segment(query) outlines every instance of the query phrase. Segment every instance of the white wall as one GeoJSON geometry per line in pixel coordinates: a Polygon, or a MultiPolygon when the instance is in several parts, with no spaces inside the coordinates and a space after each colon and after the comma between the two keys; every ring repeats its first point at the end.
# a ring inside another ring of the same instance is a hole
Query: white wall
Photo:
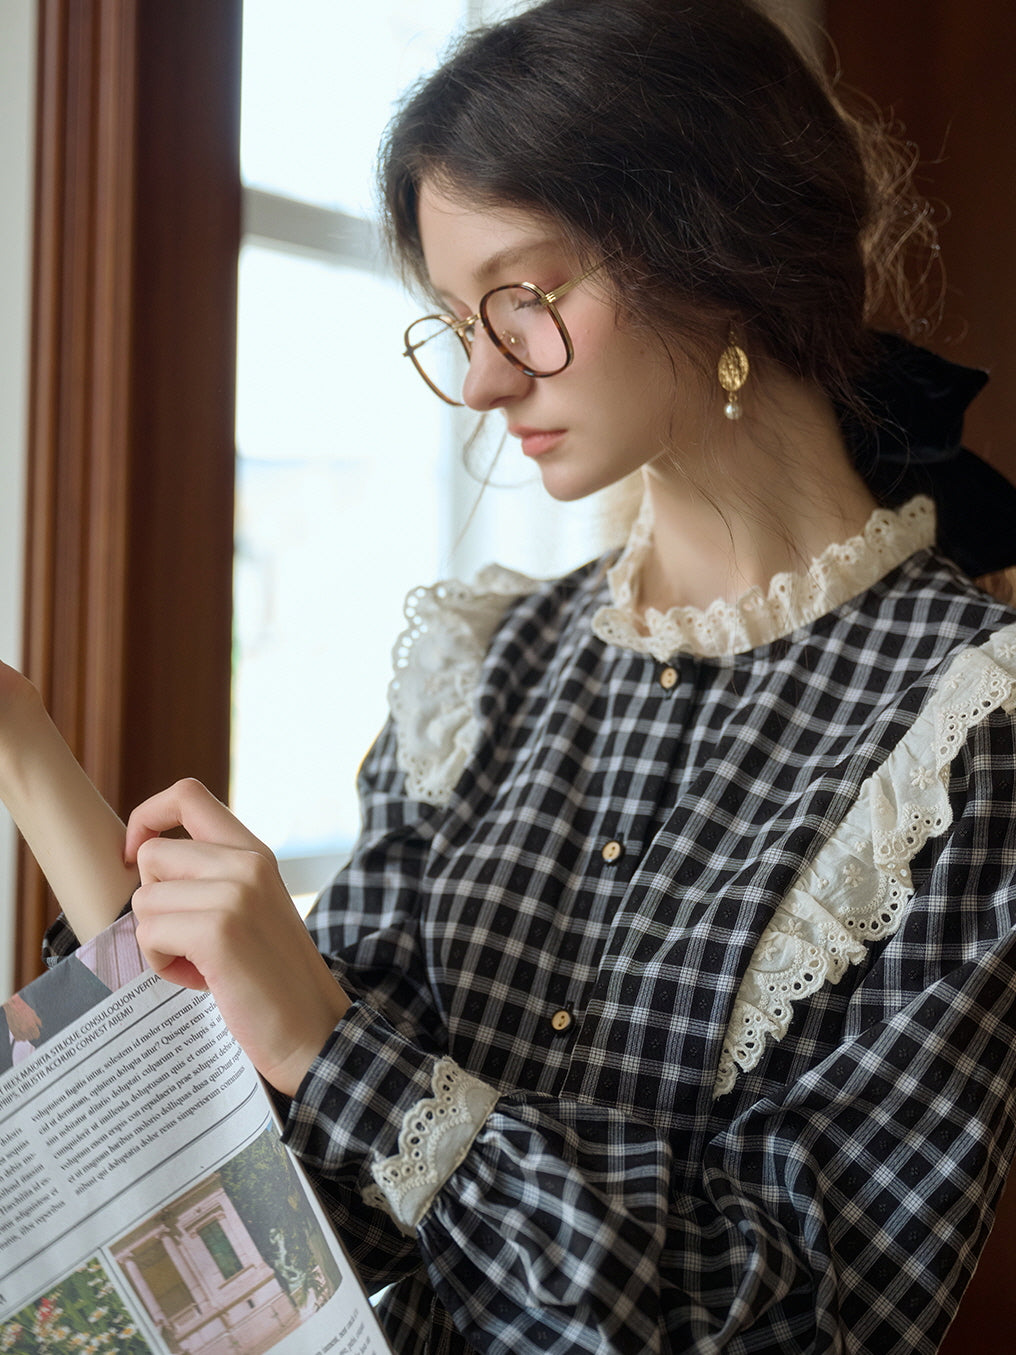
{"type": "MultiPolygon", "coordinates": [[[[25,460],[27,408],[31,193],[35,44],[35,0],[0,0],[0,659],[20,663],[25,460]]],[[[14,887],[15,835],[11,822],[0,812],[0,998],[7,996],[13,984],[14,887]]]]}

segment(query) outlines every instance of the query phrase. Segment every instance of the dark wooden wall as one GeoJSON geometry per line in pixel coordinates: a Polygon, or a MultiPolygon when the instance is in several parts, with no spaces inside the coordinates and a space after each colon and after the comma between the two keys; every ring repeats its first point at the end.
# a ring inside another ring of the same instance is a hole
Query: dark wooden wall
{"type": "Polygon", "coordinates": [[[1012,477],[1016,477],[1016,139],[1016,4],[1011,0],[882,0],[826,0],[826,22],[846,83],[863,91],[905,125],[906,136],[921,149],[920,185],[936,207],[947,285],[944,318],[929,345],[956,360],[989,369],[993,379],[971,409],[967,425],[967,443],[1012,477]]]}
{"type": "MultiPolygon", "coordinates": [[[[989,368],[993,380],[972,407],[966,425],[966,442],[1012,478],[1016,478],[1016,72],[1016,4],[1007,0],[826,0],[826,23],[846,82],[865,92],[900,121],[922,153],[919,184],[936,205],[947,286],[944,317],[930,345],[956,360],[989,368]]],[[[944,1355],[1016,1350],[1016,1183],[1011,1182],[977,1272],[942,1348],[944,1355]]]]}

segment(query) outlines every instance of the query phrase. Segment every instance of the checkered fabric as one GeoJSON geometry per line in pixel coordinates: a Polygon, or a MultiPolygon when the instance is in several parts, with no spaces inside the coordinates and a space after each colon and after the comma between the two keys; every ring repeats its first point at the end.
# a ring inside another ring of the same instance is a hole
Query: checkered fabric
{"type": "Polygon", "coordinates": [[[407,799],[389,726],[360,771],[364,830],[351,862],[319,900],[309,926],[356,1000],[290,1105],[285,1137],[312,1172],[368,1286],[391,1285],[379,1309],[397,1352],[628,1352],[872,1352],[934,1352],[971,1271],[1013,1150],[1016,1071],[1016,720],[998,710],[973,729],[951,765],[952,827],[924,845],[912,863],[915,893],[898,933],[869,946],[866,961],[798,1003],[790,1029],[724,1097],[712,1097],[720,1049],[744,969],[777,906],[909,728],[954,655],[1016,620],[933,553],[922,550],[860,596],[788,636],[746,653],[717,659],[679,656],[676,682],[652,659],[595,639],[589,621],[607,598],[602,565],[593,565],[510,604],[487,653],[474,701],[481,734],[448,803],[440,808],[407,799]],[[435,1061],[447,1055],[502,1095],[411,1238],[361,1198],[373,1163],[395,1153],[405,1113],[431,1093],[435,1061]]]}

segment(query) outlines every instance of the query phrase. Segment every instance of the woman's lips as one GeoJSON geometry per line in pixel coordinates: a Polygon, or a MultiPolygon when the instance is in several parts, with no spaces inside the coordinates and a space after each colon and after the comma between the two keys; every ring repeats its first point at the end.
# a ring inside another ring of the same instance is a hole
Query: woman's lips
{"type": "Polygon", "coordinates": [[[549,451],[563,439],[566,433],[565,429],[546,430],[520,426],[508,428],[509,434],[520,438],[524,455],[531,457],[538,457],[549,451]]]}

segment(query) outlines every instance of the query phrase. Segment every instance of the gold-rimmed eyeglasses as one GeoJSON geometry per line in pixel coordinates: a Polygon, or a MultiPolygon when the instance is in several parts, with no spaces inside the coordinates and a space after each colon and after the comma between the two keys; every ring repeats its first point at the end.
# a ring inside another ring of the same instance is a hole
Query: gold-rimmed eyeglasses
{"type": "Polygon", "coordinates": [[[548,377],[562,372],[573,361],[574,351],[570,335],[557,307],[559,300],[602,267],[602,260],[577,277],[547,293],[531,281],[497,286],[481,297],[477,312],[463,319],[445,314],[426,315],[410,324],[404,334],[404,356],[408,356],[428,387],[447,404],[460,407],[464,402],[447,392],[460,393],[467,373],[477,324],[482,328],[501,354],[528,377],[548,377]]]}

